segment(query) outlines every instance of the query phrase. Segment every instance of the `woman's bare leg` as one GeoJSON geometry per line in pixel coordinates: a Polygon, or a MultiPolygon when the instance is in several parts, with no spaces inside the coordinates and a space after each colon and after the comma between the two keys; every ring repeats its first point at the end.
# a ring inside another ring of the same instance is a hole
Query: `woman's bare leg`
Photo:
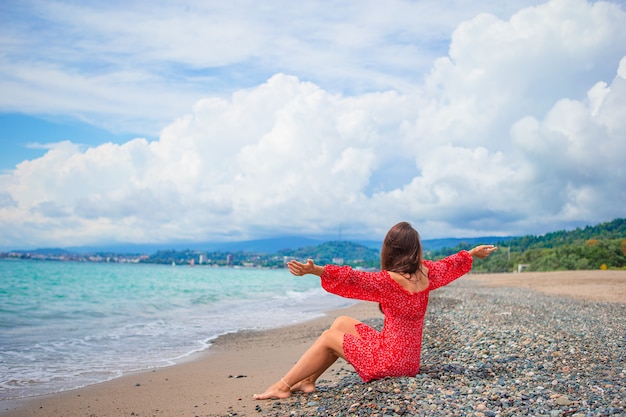
{"type": "MultiPolygon", "coordinates": [[[[254,396],[255,399],[284,398],[288,398],[291,394],[292,389],[302,390],[308,392],[315,389],[315,380],[339,357],[345,358],[343,348],[343,337],[346,332],[342,331],[346,327],[351,327],[347,324],[352,320],[358,324],[357,320],[342,317],[337,319],[331,328],[323,332],[321,336],[314,343],[302,356],[298,362],[287,372],[283,378],[268,388],[263,394],[254,396]],[[305,383],[298,384],[302,381],[305,383]],[[307,382],[303,381],[306,378],[307,382]]],[[[348,333],[357,334],[352,323],[352,330],[348,333]]]]}
{"type": "Polygon", "coordinates": [[[255,399],[288,398],[291,394],[291,390],[294,384],[309,376],[316,374],[322,368],[327,365],[329,353],[344,357],[342,345],[343,335],[341,331],[327,329],[302,356],[298,362],[289,370],[285,376],[267,389],[263,394],[254,396],[255,399]]]}
{"type": "MultiPolygon", "coordinates": [[[[316,381],[339,357],[331,352],[328,357],[327,362],[315,373],[305,378],[291,387],[291,392],[300,391],[307,393],[314,392],[316,387],[316,381]]],[[[346,316],[339,316],[333,323],[330,328],[332,330],[337,330],[342,332],[345,334],[352,334],[360,338],[356,330],[356,325],[361,323],[361,322],[353,318],[346,316]]]]}
{"type": "Polygon", "coordinates": [[[310,375],[302,380],[291,387],[291,392],[301,391],[305,393],[310,393],[315,391],[316,387],[316,381],[331,365],[335,363],[338,358],[338,356],[333,353],[329,353],[327,360],[314,374],[310,375]]]}

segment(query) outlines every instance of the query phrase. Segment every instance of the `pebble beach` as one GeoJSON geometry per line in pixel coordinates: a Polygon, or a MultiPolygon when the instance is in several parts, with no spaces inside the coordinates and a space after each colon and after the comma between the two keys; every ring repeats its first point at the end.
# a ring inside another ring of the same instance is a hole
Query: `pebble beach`
{"type": "MultiPolygon", "coordinates": [[[[317,393],[307,395],[297,394],[286,400],[267,401],[258,405],[255,414],[267,416],[462,416],[490,417],[501,416],[575,416],[626,416],[626,303],[608,303],[541,294],[524,288],[489,288],[478,286],[473,281],[459,280],[453,285],[432,293],[425,327],[420,374],[415,377],[393,378],[363,383],[348,365],[337,372],[338,382],[329,384],[321,383],[317,393]]],[[[379,328],[382,324],[382,319],[370,319],[367,323],[379,328]]]]}

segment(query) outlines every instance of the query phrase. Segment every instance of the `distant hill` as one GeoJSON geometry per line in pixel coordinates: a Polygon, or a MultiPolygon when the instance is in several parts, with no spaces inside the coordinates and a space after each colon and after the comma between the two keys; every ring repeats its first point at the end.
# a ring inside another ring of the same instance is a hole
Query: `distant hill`
{"type": "Polygon", "coordinates": [[[214,252],[245,252],[268,253],[275,253],[283,249],[298,248],[313,245],[321,244],[325,240],[320,240],[297,236],[287,236],[274,238],[232,242],[176,242],[160,244],[114,244],[103,246],[91,246],[71,247],[65,248],[69,252],[82,254],[89,253],[103,253],[144,254],[150,254],[165,250],[174,250],[179,251],[188,250],[214,252]]]}
{"type": "Polygon", "coordinates": [[[57,255],[57,256],[70,254],[72,252],[65,249],[57,248],[38,248],[40,249],[30,250],[16,250],[12,252],[21,253],[43,254],[48,255],[57,255]]]}
{"type": "Polygon", "coordinates": [[[313,239],[304,237],[294,236],[288,236],[286,237],[282,237],[226,243],[214,244],[213,251],[240,252],[275,253],[287,249],[296,249],[309,246],[323,244],[324,240],[313,239]]]}
{"type": "MultiPolygon", "coordinates": [[[[68,253],[86,254],[93,253],[146,254],[152,254],[164,250],[172,250],[181,251],[185,250],[215,252],[248,252],[270,254],[289,249],[299,249],[322,244],[333,240],[316,239],[299,236],[284,236],[272,238],[232,242],[179,242],[164,244],[115,244],[103,246],[92,246],[70,247],[62,249],[53,249],[57,251],[64,251],[68,253]]],[[[512,239],[514,237],[473,237],[471,238],[454,238],[432,239],[423,240],[422,243],[425,251],[435,251],[447,247],[454,247],[463,243],[472,245],[481,244],[491,244],[512,239]]],[[[383,240],[356,240],[345,240],[379,251],[383,240]]],[[[48,249],[39,249],[36,251],[45,251],[48,249]]]]}
{"type": "MultiPolygon", "coordinates": [[[[568,231],[564,230],[552,232],[537,236],[533,235],[511,238],[505,241],[499,241],[493,242],[501,247],[485,260],[475,263],[473,272],[510,272],[523,270],[535,271],[576,270],[601,269],[626,269],[626,219],[621,218],[608,222],[568,231]]],[[[427,254],[435,260],[456,252],[461,249],[468,249],[473,245],[464,242],[454,246],[449,246],[427,254]]]]}
{"type": "Polygon", "coordinates": [[[495,244],[509,241],[516,238],[511,236],[505,237],[498,237],[490,236],[488,237],[458,238],[431,239],[422,241],[422,244],[425,252],[432,251],[436,251],[445,248],[452,248],[460,245],[475,246],[481,244],[495,244]]]}
{"type": "Polygon", "coordinates": [[[280,251],[279,255],[302,260],[309,258],[314,259],[317,264],[343,263],[345,262],[355,266],[362,266],[369,267],[378,266],[380,258],[379,250],[368,247],[360,244],[347,241],[332,241],[318,245],[305,247],[293,250],[288,250],[280,251]]]}

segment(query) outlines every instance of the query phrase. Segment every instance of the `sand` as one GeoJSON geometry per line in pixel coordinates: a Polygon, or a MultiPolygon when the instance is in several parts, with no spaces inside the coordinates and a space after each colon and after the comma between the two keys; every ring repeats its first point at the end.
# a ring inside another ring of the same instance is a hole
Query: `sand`
{"type": "Polygon", "coordinates": [[[538,272],[530,272],[506,274],[470,274],[464,278],[476,281],[484,285],[513,287],[533,289],[547,294],[565,296],[574,298],[605,302],[617,302],[626,303],[626,271],[606,270],[608,271],[593,270],[595,271],[572,271],[538,272]]]}
{"type": "MultiPolygon", "coordinates": [[[[223,336],[217,339],[210,349],[176,365],[128,375],[111,381],[71,391],[19,401],[4,401],[0,406],[0,415],[19,417],[30,416],[63,417],[86,416],[92,417],[113,416],[206,416],[235,414],[239,416],[256,415],[256,407],[260,402],[252,400],[252,394],[263,392],[266,387],[280,378],[318,336],[339,315],[349,315],[361,320],[381,316],[375,303],[362,302],[346,309],[329,312],[326,316],[298,325],[260,332],[244,332],[223,336]]],[[[502,286],[527,288],[548,294],[604,302],[626,303],[626,271],[568,271],[564,272],[508,274],[471,274],[463,278],[480,286],[502,286]]],[[[322,384],[331,384],[341,376],[343,368],[351,368],[341,359],[323,377],[322,384]]]]}

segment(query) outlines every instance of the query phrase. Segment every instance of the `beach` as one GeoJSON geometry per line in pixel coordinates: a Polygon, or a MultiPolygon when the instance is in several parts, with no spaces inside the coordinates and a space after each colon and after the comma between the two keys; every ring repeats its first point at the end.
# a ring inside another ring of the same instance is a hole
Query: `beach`
{"type": "Polygon", "coordinates": [[[337,315],[349,315],[378,327],[383,322],[377,304],[362,302],[346,309],[330,311],[326,316],[304,323],[272,330],[242,332],[221,336],[214,341],[209,349],[172,366],[131,374],[106,382],[56,394],[2,403],[2,416],[92,416],[208,416],[297,415],[474,415],[478,417],[501,415],[590,415],[626,415],[626,364],[625,360],[626,310],[626,271],[569,271],[563,272],[507,274],[469,274],[449,286],[432,293],[425,325],[421,372],[417,377],[392,378],[365,384],[356,377],[350,365],[340,360],[322,376],[316,394],[295,394],[288,400],[253,401],[252,397],[280,378],[337,315]]]}

